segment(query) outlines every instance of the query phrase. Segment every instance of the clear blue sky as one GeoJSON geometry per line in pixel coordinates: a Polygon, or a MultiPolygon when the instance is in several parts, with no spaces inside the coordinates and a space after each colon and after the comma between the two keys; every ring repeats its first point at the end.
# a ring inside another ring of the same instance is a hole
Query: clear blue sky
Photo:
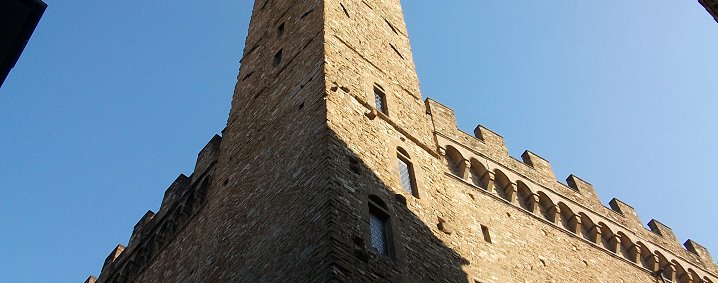
{"type": "MultiPolygon", "coordinates": [[[[605,203],[615,196],[634,206],[645,223],[654,217],[672,227],[682,242],[689,238],[704,244],[718,257],[716,189],[714,180],[718,157],[718,96],[716,92],[718,68],[718,25],[696,1],[487,1],[465,0],[443,1],[403,1],[424,96],[431,97],[455,109],[462,129],[469,132],[480,123],[503,135],[514,157],[527,148],[550,160],[560,180],[573,173],[594,184],[605,203]]],[[[134,224],[148,209],[157,210],[165,189],[181,173],[191,173],[196,155],[206,142],[225,125],[251,10],[251,1],[75,1],[45,1],[50,5],[18,64],[0,90],[0,243],[0,282],[81,282],[90,274],[97,275],[105,257],[116,244],[127,242],[134,224]]]]}

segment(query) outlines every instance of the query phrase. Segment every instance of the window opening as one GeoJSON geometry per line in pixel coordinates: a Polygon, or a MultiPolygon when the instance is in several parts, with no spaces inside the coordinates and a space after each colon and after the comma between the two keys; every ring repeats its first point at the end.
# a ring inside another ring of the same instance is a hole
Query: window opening
{"type": "Polygon", "coordinates": [[[344,5],[340,3],[340,5],[342,9],[346,16],[350,18],[350,16],[348,11],[344,5]]]}
{"type": "Polygon", "coordinates": [[[282,52],[284,52],[280,49],[274,56],[274,67],[278,66],[282,61],[282,52]]]}
{"type": "Polygon", "coordinates": [[[398,32],[394,26],[385,18],[384,19],[384,20],[386,23],[391,29],[394,33],[398,35],[398,32]]]}
{"type": "Polygon", "coordinates": [[[375,84],[374,88],[374,92],[375,106],[378,111],[384,113],[382,114],[387,114],[386,95],[381,87],[375,84]]]}
{"type": "Polygon", "coordinates": [[[396,47],[392,44],[390,44],[390,46],[400,58],[404,60],[405,59],[404,57],[396,47]]]}
{"type": "Polygon", "coordinates": [[[378,252],[383,255],[388,255],[387,231],[386,226],[386,219],[375,213],[370,213],[370,223],[371,239],[372,247],[378,252]]]}
{"type": "Polygon", "coordinates": [[[304,19],[305,18],[309,15],[314,11],[314,9],[310,9],[301,16],[300,19],[304,19]]]}
{"type": "Polygon", "coordinates": [[[407,157],[401,155],[401,153],[397,153],[397,158],[400,176],[402,187],[406,192],[412,194],[410,195],[415,195],[415,183],[413,171],[413,166],[407,157]]]}
{"type": "Polygon", "coordinates": [[[282,23],[278,26],[277,31],[277,36],[278,38],[282,36],[284,34],[285,30],[285,23],[282,23]]]}
{"type": "Polygon", "coordinates": [[[489,243],[492,243],[490,232],[488,227],[484,225],[481,225],[481,227],[483,235],[485,241],[489,243]]]}
{"type": "Polygon", "coordinates": [[[389,227],[389,215],[386,211],[386,205],[376,196],[373,195],[369,197],[369,226],[371,241],[371,245],[380,255],[389,256],[390,250],[390,243],[389,236],[390,238],[389,227]]]}

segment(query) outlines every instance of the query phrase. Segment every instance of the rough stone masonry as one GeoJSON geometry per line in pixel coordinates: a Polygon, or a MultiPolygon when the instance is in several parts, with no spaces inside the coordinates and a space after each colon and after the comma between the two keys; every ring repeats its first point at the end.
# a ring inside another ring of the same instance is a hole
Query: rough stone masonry
{"type": "Polygon", "coordinates": [[[135,226],[127,246],[117,246],[106,259],[99,278],[91,277],[86,282],[595,282],[718,282],[718,268],[706,249],[692,240],[681,246],[669,227],[653,219],[646,230],[632,207],[615,198],[608,208],[601,204],[592,185],[578,177],[569,175],[565,185],[557,180],[548,161],[527,150],[520,161],[510,157],[501,136],[479,125],[472,135],[459,130],[452,110],[431,99],[422,99],[400,0],[256,0],[226,129],[199,152],[194,174],[179,176],[168,188],[158,212],[147,212],[135,226]]]}

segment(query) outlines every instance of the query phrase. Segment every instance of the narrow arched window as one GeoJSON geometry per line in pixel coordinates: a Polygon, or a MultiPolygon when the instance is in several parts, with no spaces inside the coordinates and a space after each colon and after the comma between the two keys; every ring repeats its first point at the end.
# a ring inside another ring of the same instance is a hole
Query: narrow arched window
{"type": "Polygon", "coordinates": [[[385,203],[381,199],[373,195],[369,197],[369,225],[371,245],[374,250],[378,253],[385,256],[389,256],[391,247],[389,224],[390,218],[385,203]]]}
{"type": "Polygon", "coordinates": [[[397,160],[400,180],[403,190],[412,195],[416,197],[416,181],[414,172],[414,168],[409,156],[405,150],[400,147],[397,150],[397,160]]]}

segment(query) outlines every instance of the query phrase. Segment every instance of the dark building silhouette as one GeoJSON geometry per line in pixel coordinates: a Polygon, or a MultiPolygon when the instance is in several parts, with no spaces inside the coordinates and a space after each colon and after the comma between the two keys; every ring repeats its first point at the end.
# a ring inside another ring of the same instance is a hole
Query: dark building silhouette
{"type": "Polygon", "coordinates": [[[716,22],[718,22],[718,0],[699,0],[699,3],[704,6],[707,11],[711,14],[716,22]]]}
{"type": "Polygon", "coordinates": [[[10,71],[15,65],[30,38],[47,6],[45,3],[39,0],[1,0],[0,6],[0,86],[2,86],[10,71]]]}

